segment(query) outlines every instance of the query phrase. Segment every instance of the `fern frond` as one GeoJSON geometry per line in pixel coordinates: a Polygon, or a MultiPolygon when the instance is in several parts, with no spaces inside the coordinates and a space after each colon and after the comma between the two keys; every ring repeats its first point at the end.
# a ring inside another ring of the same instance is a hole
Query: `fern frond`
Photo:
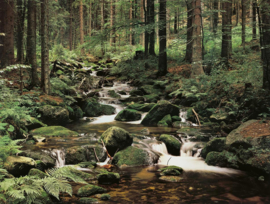
{"type": "Polygon", "coordinates": [[[72,195],[72,189],[71,185],[64,180],[60,180],[52,177],[48,177],[43,179],[44,184],[44,188],[47,192],[55,197],[59,200],[59,195],[61,192],[68,193],[71,197],[72,195]]]}

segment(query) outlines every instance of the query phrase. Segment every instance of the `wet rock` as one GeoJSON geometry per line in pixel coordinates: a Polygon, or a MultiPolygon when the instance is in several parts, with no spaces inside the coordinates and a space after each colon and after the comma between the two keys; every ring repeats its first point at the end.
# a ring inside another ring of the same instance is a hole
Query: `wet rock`
{"type": "Polygon", "coordinates": [[[172,116],[172,120],[173,122],[177,121],[181,121],[182,120],[179,116],[175,115],[177,116],[172,116]]]}
{"type": "Polygon", "coordinates": [[[101,70],[97,71],[97,76],[105,76],[109,75],[109,70],[101,70]]]}
{"type": "Polygon", "coordinates": [[[75,137],[80,135],[77,132],[73,131],[70,130],[61,126],[49,126],[47,127],[43,127],[36,129],[33,130],[29,133],[35,136],[52,137],[75,137]]]}
{"type": "Polygon", "coordinates": [[[78,106],[76,105],[72,107],[73,112],[70,113],[70,119],[75,120],[79,120],[77,119],[83,118],[83,112],[81,108],[78,106]]]}
{"type": "Polygon", "coordinates": [[[120,167],[129,166],[139,166],[150,165],[155,163],[157,158],[155,157],[154,153],[147,152],[146,150],[137,148],[137,147],[130,146],[123,150],[116,153],[113,158],[112,163],[113,164],[120,167]]]}
{"type": "Polygon", "coordinates": [[[80,170],[78,170],[74,168],[71,167],[70,169],[69,167],[69,171],[73,174],[81,178],[85,181],[90,181],[96,179],[96,177],[94,175],[84,172],[80,170]]]}
{"type": "Polygon", "coordinates": [[[95,100],[87,100],[83,106],[82,110],[84,111],[86,116],[91,117],[97,117],[103,115],[111,115],[115,113],[115,108],[111,106],[107,105],[104,105],[99,103],[95,100]]]}
{"type": "Polygon", "coordinates": [[[226,151],[221,152],[217,152],[214,151],[210,152],[209,152],[206,157],[205,162],[209,165],[224,167],[237,168],[239,168],[239,164],[238,159],[234,154],[226,151]]]}
{"type": "Polygon", "coordinates": [[[156,103],[151,103],[141,104],[136,103],[132,104],[127,107],[128,109],[132,109],[143,112],[147,112],[151,110],[155,104],[156,103]]]}
{"type": "Polygon", "coordinates": [[[41,151],[34,151],[28,150],[24,150],[23,152],[18,155],[23,156],[31,158],[35,160],[36,160],[37,166],[40,167],[38,166],[42,167],[40,169],[46,168],[50,168],[54,167],[55,163],[55,160],[48,155],[41,151]]]}
{"type": "Polygon", "coordinates": [[[85,162],[87,161],[86,154],[86,149],[80,146],[72,146],[74,147],[67,148],[66,151],[66,164],[77,164],[81,162],[85,162]]]}
{"type": "Polygon", "coordinates": [[[145,95],[143,96],[145,100],[145,102],[150,103],[157,103],[157,102],[160,98],[158,94],[148,94],[150,95],[145,95]]]}
{"type": "Polygon", "coordinates": [[[165,181],[170,182],[179,182],[184,178],[177,176],[162,176],[158,179],[165,181]]]}
{"type": "Polygon", "coordinates": [[[82,197],[84,198],[80,198],[79,201],[79,203],[86,204],[98,203],[98,200],[94,198],[82,197]]]}
{"type": "Polygon", "coordinates": [[[113,156],[117,150],[121,150],[131,145],[133,141],[133,137],[125,130],[121,128],[114,126],[108,129],[101,135],[101,139],[103,140],[106,147],[109,153],[113,156]]]}
{"type": "Polygon", "coordinates": [[[100,174],[97,177],[99,183],[102,184],[109,184],[118,183],[120,179],[120,175],[117,173],[108,172],[100,174]]]}
{"type": "Polygon", "coordinates": [[[33,169],[30,170],[28,174],[28,176],[35,176],[41,179],[46,178],[44,177],[48,177],[48,175],[42,171],[38,169],[33,168],[33,169]]]}
{"type": "Polygon", "coordinates": [[[95,185],[89,184],[87,185],[86,185],[82,187],[78,190],[77,196],[81,197],[85,197],[90,196],[92,195],[106,192],[106,189],[103,188],[95,185]]]}
{"type": "Polygon", "coordinates": [[[30,131],[34,129],[47,126],[47,125],[43,123],[37,119],[33,117],[32,116],[30,121],[22,120],[22,121],[29,132],[30,131]]]}
{"type": "Polygon", "coordinates": [[[201,152],[201,156],[205,159],[208,153],[213,151],[217,152],[221,152],[225,149],[226,145],[225,146],[226,138],[214,138],[214,139],[208,142],[202,150],[201,152]]]}
{"type": "Polygon", "coordinates": [[[86,155],[87,161],[96,162],[97,162],[95,154],[97,155],[98,159],[100,162],[104,162],[105,161],[107,157],[107,153],[106,152],[101,144],[98,144],[94,145],[87,145],[81,146],[86,149],[86,155]]]}
{"type": "Polygon", "coordinates": [[[173,155],[178,156],[180,155],[180,151],[181,145],[180,141],[175,138],[174,136],[170,135],[163,134],[159,137],[159,141],[160,141],[164,142],[167,148],[168,152],[168,153],[173,155]]]}
{"type": "Polygon", "coordinates": [[[76,92],[75,88],[72,87],[68,85],[64,82],[58,78],[51,78],[50,80],[52,88],[52,93],[68,95],[77,95],[76,92]]]}
{"type": "Polygon", "coordinates": [[[137,97],[132,97],[131,95],[131,97],[119,99],[119,101],[124,102],[122,103],[131,102],[136,102],[134,103],[139,102],[144,102],[144,97],[139,96],[137,97]]]}
{"type": "Polygon", "coordinates": [[[140,90],[132,90],[132,92],[131,90],[129,94],[132,96],[142,96],[145,94],[140,90]]]}
{"type": "Polygon", "coordinates": [[[30,169],[36,167],[37,164],[36,164],[35,160],[34,160],[31,158],[19,156],[8,156],[5,162],[4,163],[4,168],[7,169],[8,172],[15,176],[20,176],[27,175],[30,169]]]}
{"type": "Polygon", "coordinates": [[[40,120],[45,123],[49,125],[65,125],[68,123],[69,119],[69,114],[68,110],[62,107],[58,106],[44,105],[38,109],[38,111],[41,115],[41,116],[40,120]]]}
{"type": "Polygon", "coordinates": [[[130,109],[125,109],[121,111],[120,111],[115,118],[115,120],[120,121],[134,121],[139,120],[141,119],[141,115],[138,111],[130,109]]]}
{"type": "Polygon", "coordinates": [[[110,195],[108,194],[102,194],[100,197],[100,199],[106,201],[106,200],[110,200],[110,195]]]}
{"type": "Polygon", "coordinates": [[[158,170],[158,171],[162,172],[159,174],[162,176],[180,176],[182,174],[183,170],[181,167],[173,166],[167,166],[169,167],[165,167],[158,170]]]}
{"type": "Polygon", "coordinates": [[[117,93],[121,95],[126,95],[128,94],[124,91],[118,91],[117,93]]]}
{"type": "Polygon", "coordinates": [[[160,127],[167,127],[172,125],[172,120],[171,115],[167,114],[169,115],[164,116],[161,121],[159,121],[157,125],[160,127]]]}
{"type": "Polygon", "coordinates": [[[109,90],[108,93],[110,97],[115,98],[120,98],[122,97],[113,90],[109,90]]]}
{"type": "Polygon", "coordinates": [[[159,121],[163,119],[163,117],[169,114],[172,116],[179,115],[179,108],[176,106],[171,104],[170,102],[166,101],[159,101],[148,113],[142,121],[141,124],[146,125],[157,125],[159,121]]]}

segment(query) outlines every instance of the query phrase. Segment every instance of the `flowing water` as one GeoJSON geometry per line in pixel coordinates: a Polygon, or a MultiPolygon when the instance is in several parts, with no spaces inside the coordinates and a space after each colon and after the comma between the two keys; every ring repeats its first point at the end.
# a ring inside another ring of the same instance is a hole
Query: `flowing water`
{"type": "MultiPolygon", "coordinates": [[[[156,140],[154,137],[164,133],[169,134],[174,134],[178,128],[165,127],[147,127],[150,133],[142,139],[134,138],[133,145],[155,153],[160,156],[157,164],[144,167],[128,167],[117,170],[121,176],[120,184],[106,185],[99,185],[107,189],[107,193],[111,195],[111,200],[107,201],[99,201],[99,203],[167,203],[266,203],[270,203],[270,189],[268,184],[247,175],[243,172],[233,169],[208,166],[200,156],[200,152],[203,146],[203,142],[191,142],[188,135],[176,135],[182,144],[179,156],[173,156],[169,154],[165,144],[156,140]],[[170,166],[172,165],[182,167],[184,171],[179,182],[173,183],[160,180],[159,177],[158,169],[164,166],[170,166]]],[[[118,112],[125,108],[117,99],[111,98],[108,94],[108,90],[121,91],[125,91],[128,95],[121,95],[122,98],[129,97],[128,92],[133,89],[125,83],[115,83],[114,87],[104,87],[100,94],[100,103],[109,104],[116,108],[115,115],[96,117],[93,122],[81,121],[75,122],[69,125],[68,128],[81,133],[95,134],[100,135],[107,129],[112,126],[117,126],[123,128],[132,133],[137,133],[146,127],[140,124],[141,120],[132,122],[123,122],[115,121],[114,119],[118,112]]],[[[40,142],[30,148],[33,150],[42,150],[46,153],[50,154],[56,161],[56,167],[61,167],[65,165],[65,153],[64,149],[68,147],[96,143],[96,140],[82,140],[78,138],[55,138],[46,142],[40,142]]],[[[68,197],[62,197],[63,203],[78,203],[79,198],[75,196],[80,186],[82,185],[72,184],[75,195],[72,198],[68,197]]],[[[179,114],[182,121],[192,125],[186,121],[186,112],[182,109],[179,114]]],[[[101,166],[107,163],[107,159],[105,162],[98,164],[101,166]]],[[[142,118],[146,115],[145,113],[142,118]]]]}

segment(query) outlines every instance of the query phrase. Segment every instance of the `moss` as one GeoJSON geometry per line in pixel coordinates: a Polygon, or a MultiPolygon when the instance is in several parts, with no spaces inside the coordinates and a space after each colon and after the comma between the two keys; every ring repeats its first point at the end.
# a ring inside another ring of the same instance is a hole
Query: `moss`
{"type": "Polygon", "coordinates": [[[136,89],[138,90],[134,90],[130,91],[129,95],[130,94],[132,96],[141,96],[145,94],[140,90],[136,89]]]}
{"type": "Polygon", "coordinates": [[[96,177],[94,175],[87,173],[84,172],[76,169],[71,168],[70,171],[71,172],[77,176],[81,178],[86,181],[94,180],[96,177]]]}
{"type": "Polygon", "coordinates": [[[116,117],[115,116],[115,120],[120,121],[134,121],[139,120],[141,119],[141,115],[138,111],[130,109],[125,109],[121,111],[120,111],[116,117]]]}
{"type": "Polygon", "coordinates": [[[100,174],[96,177],[98,178],[98,182],[102,184],[107,184],[118,183],[120,179],[120,175],[117,173],[107,172],[105,173],[100,174]]]}
{"type": "Polygon", "coordinates": [[[149,112],[142,121],[141,124],[146,125],[157,125],[158,122],[163,119],[164,116],[168,115],[168,114],[172,116],[179,115],[179,109],[177,106],[173,105],[167,101],[159,101],[149,112]]]}
{"type": "Polygon", "coordinates": [[[35,176],[42,179],[48,176],[47,174],[38,169],[33,168],[32,170],[31,168],[28,174],[30,176],[35,176]]]}
{"type": "Polygon", "coordinates": [[[161,121],[158,122],[158,126],[167,127],[167,126],[171,126],[172,124],[172,120],[171,115],[167,114],[169,115],[164,116],[161,121]]]}
{"type": "Polygon", "coordinates": [[[87,185],[86,185],[82,187],[79,189],[77,194],[79,197],[83,197],[90,196],[95,194],[102,193],[106,192],[106,189],[103,188],[95,185],[89,184],[87,185]]]}
{"type": "Polygon", "coordinates": [[[61,137],[66,136],[64,137],[71,136],[79,136],[78,132],[72,131],[64,127],[60,126],[49,126],[47,127],[42,127],[31,131],[30,133],[34,136],[44,136],[48,137],[59,136],[61,137]]]}
{"type": "Polygon", "coordinates": [[[99,103],[95,100],[91,99],[93,100],[88,100],[83,107],[83,111],[84,111],[86,116],[91,117],[97,117],[103,115],[111,115],[115,113],[115,108],[111,106],[107,105],[104,105],[99,103]]]}
{"type": "Polygon", "coordinates": [[[144,95],[143,97],[144,97],[146,102],[151,103],[156,103],[159,99],[159,95],[157,94],[152,94],[148,95],[144,95]]]}
{"type": "Polygon", "coordinates": [[[82,162],[76,165],[80,166],[82,168],[92,168],[96,167],[96,162],[82,162]]]}
{"type": "Polygon", "coordinates": [[[121,150],[131,145],[133,141],[133,137],[125,130],[121,128],[114,126],[106,130],[101,136],[110,154],[113,155],[117,150],[121,150]]]}
{"type": "Polygon", "coordinates": [[[159,121],[157,125],[159,127],[168,127],[169,125],[164,121],[159,121]]]}
{"type": "Polygon", "coordinates": [[[6,199],[5,195],[1,193],[0,196],[0,203],[6,203],[6,199]]]}
{"type": "Polygon", "coordinates": [[[131,146],[121,151],[117,152],[114,156],[112,163],[118,166],[139,166],[148,165],[150,164],[149,157],[148,153],[144,150],[140,149],[136,147],[131,146]]]}
{"type": "Polygon", "coordinates": [[[108,200],[112,197],[108,194],[102,194],[100,197],[101,200],[108,200]]]}
{"type": "Polygon", "coordinates": [[[162,176],[158,179],[169,182],[180,182],[182,179],[182,177],[176,176],[162,176]]]}
{"type": "Polygon", "coordinates": [[[206,157],[205,162],[209,165],[224,167],[239,168],[238,164],[238,160],[236,156],[232,153],[225,151],[221,152],[217,152],[211,151],[213,152],[209,152],[206,157]]]}
{"type": "Polygon", "coordinates": [[[177,121],[181,121],[181,118],[178,116],[172,116],[172,120],[173,122],[177,121]]]}
{"type": "Polygon", "coordinates": [[[142,104],[135,103],[130,105],[126,108],[129,109],[133,109],[138,111],[147,112],[151,110],[155,104],[156,103],[142,104]]]}
{"type": "Polygon", "coordinates": [[[160,171],[161,173],[161,175],[169,175],[176,176],[180,175],[183,171],[184,170],[180,167],[176,166],[168,166],[163,168],[162,168],[157,171],[160,171]]]}
{"type": "Polygon", "coordinates": [[[38,111],[41,115],[41,120],[45,123],[49,125],[66,125],[69,120],[69,114],[68,110],[62,107],[58,106],[44,105],[38,109],[38,111]]]}
{"type": "Polygon", "coordinates": [[[94,198],[90,198],[84,197],[86,198],[81,198],[80,197],[79,202],[85,204],[98,203],[98,200],[94,198]]]}
{"type": "Polygon", "coordinates": [[[120,98],[122,97],[113,90],[109,90],[108,93],[110,97],[115,98],[120,98]]]}
{"type": "Polygon", "coordinates": [[[221,152],[224,150],[225,146],[226,138],[214,138],[213,140],[209,141],[206,145],[202,150],[201,155],[204,158],[206,158],[207,154],[212,151],[221,152]]]}
{"type": "Polygon", "coordinates": [[[15,176],[19,176],[28,174],[29,170],[37,165],[35,161],[31,158],[19,156],[8,156],[5,162],[4,163],[4,168],[8,170],[8,172],[15,176]]]}
{"type": "Polygon", "coordinates": [[[85,162],[87,161],[86,154],[86,149],[80,146],[72,146],[74,147],[70,147],[66,149],[66,164],[77,164],[81,162],[85,162]]]}
{"type": "Polygon", "coordinates": [[[72,107],[73,111],[73,113],[74,114],[70,115],[70,117],[72,120],[76,120],[83,117],[83,113],[82,109],[78,106],[74,106],[72,107]]]}
{"type": "Polygon", "coordinates": [[[180,154],[181,143],[173,136],[172,135],[162,134],[159,138],[160,141],[164,142],[167,148],[168,152],[169,153],[173,155],[179,156],[180,154]]]}

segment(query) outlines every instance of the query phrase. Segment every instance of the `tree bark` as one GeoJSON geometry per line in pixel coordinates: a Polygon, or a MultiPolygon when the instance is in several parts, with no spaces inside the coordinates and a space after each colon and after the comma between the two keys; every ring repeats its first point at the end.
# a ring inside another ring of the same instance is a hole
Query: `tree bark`
{"type": "Polygon", "coordinates": [[[213,9],[215,10],[213,16],[213,31],[215,35],[217,33],[218,23],[219,18],[218,15],[218,10],[217,12],[218,8],[218,0],[214,0],[213,5],[213,9]]]}
{"type": "MultiPolygon", "coordinates": [[[[144,22],[144,0],[141,0],[140,3],[140,21],[143,22],[144,22]]],[[[144,45],[144,34],[143,32],[140,36],[140,43],[143,47],[144,45]]]]}
{"type": "Polygon", "coordinates": [[[0,0],[0,67],[4,67],[5,61],[4,47],[5,31],[5,18],[6,4],[5,0],[0,0]]]}
{"type": "Polygon", "coordinates": [[[229,59],[231,55],[231,34],[232,36],[231,29],[231,0],[229,3],[228,1],[222,3],[222,10],[224,10],[226,11],[222,13],[222,45],[221,56],[222,60],[225,64],[227,67],[229,64],[229,59]]]}
{"type": "Polygon", "coordinates": [[[166,75],[167,71],[167,51],[166,53],[167,45],[166,26],[166,21],[167,17],[166,13],[166,0],[159,0],[160,5],[159,16],[159,55],[158,74],[158,76],[162,76],[166,75]]]}
{"type": "Polygon", "coordinates": [[[187,37],[186,50],[185,61],[189,63],[192,63],[193,41],[193,27],[192,29],[193,13],[192,2],[188,1],[186,1],[187,9],[187,37]]]}
{"type": "Polygon", "coordinates": [[[193,4],[194,12],[192,24],[193,24],[193,45],[192,64],[192,70],[191,77],[194,77],[198,75],[204,74],[204,72],[202,66],[203,49],[202,48],[202,28],[201,5],[201,0],[194,0],[192,4],[193,4]]]}
{"type": "Polygon", "coordinates": [[[27,51],[28,61],[32,68],[32,80],[31,85],[34,86],[38,85],[39,83],[39,81],[37,73],[36,51],[36,21],[35,17],[36,7],[36,1],[34,0],[28,0],[28,15],[27,34],[27,51]]]}
{"type": "Polygon", "coordinates": [[[151,26],[151,28],[149,36],[149,55],[155,56],[155,25],[154,27],[155,21],[155,7],[154,0],[150,0],[149,3],[150,3],[149,8],[149,22],[151,26]]]}
{"type": "Polygon", "coordinates": [[[130,45],[134,45],[135,44],[134,40],[133,27],[132,29],[133,23],[132,24],[133,18],[133,0],[130,0],[130,4],[129,15],[129,19],[131,23],[130,22],[130,27],[129,31],[130,31],[129,37],[129,41],[130,45]]]}
{"type": "MultiPolygon", "coordinates": [[[[145,20],[144,18],[145,26],[147,27],[149,24],[149,0],[146,1],[144,0],[144,14],[145,20]]],[[[148,57],[149,49],[149,34],[147,28],[146,27],[145,33],[144,40],[145,40],[144,45],[145,51],[145,55],[146,59],[148,57]]]]}
{"type": "Polygon", "coordinates": [[[247,5],[246,7],[247,2],[244,0],[242,0],[242,41],[243,51],[245,54],[245,43],[246,35],[245,31],[246,27],[246,21],[247,7],[246,9],[247,5]]]}
{"type": "Polygon", "coordinates": [[[69,20],[69,48],[71,52],[73,48],[73,31],[72,26],[73,28],[72,24],[73,26],[73,11],[72,6],[73,0],[69,0],[69,13],[70,11],[69,20]]]}
{"type": "Polygon", "coordinates": [[[17,62],[21,64],[23,63],[24,57],[23,41],[24,33],[24,29],[25,11],[25,6],[24,2],[26,2],[26,0],[25,1],[21,0],[17,0],[17,62]]]}
{"type": "MultiPolygon", "coordinates": [[[[80,43],[81,45],[84,44],[84,26],[83,11],[83,4],[82,0],[80,0],[79,12],[80,18],[80,43]]],[[[84,53],[84,49],[82,49],[81,52],[84,53]]]]}
{"type": "Polygon", "coordinates": [[[49,94],[50,92],[50,88],[49,69],[49,58],[48,39],[48,0],[42,0],[41,3],[41,89],[42,89],[44,93],[49,94]]]}
{"type": "Polygon", "coordinates": [[[252,11],[252,29],[253,27],[252,32],[252,38],[254,41],[257,37],[257,33],[256,26],[257,28],[256,16],[257,0],[253,0],[252,11]]]}
{"type": "Polygon", "coordinates": [[[116,43],[115,30],[115,26],[114,28],[115,22],[115,0],[111,0],[111,20],[110,22],[111,30],[110,45],[112,46],[116,43]]]}

